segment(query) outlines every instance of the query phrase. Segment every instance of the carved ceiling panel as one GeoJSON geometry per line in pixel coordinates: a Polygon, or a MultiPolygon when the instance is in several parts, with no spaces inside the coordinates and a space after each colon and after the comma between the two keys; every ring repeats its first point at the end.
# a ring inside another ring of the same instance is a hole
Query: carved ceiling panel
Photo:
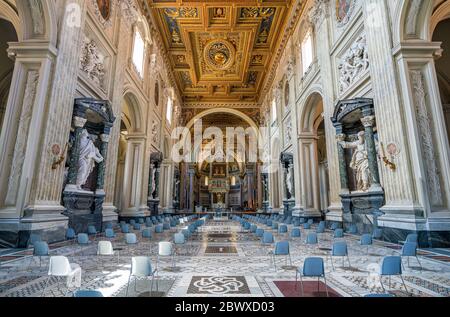
{"type": "Polygon", "coordinates": [[[194,101],[256,101],[261,92],[264,80],[273,62],[273,57],[282,37],[278,34],[283,28],[293,7],[292,0],[217,0],[213,1],[199,0],[146,0],[154,20],[157,24],[166,49],[179,87],[185,102],[194,101]]]}

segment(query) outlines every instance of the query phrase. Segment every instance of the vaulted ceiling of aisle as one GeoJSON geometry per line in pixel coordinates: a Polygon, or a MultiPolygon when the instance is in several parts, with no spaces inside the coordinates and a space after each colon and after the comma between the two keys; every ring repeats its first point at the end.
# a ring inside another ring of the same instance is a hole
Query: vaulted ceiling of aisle
{"type": "Polygon", "coordinates": [[[274,60],[275,53],[281,44],[283,36],[280,34],[284,29],[293,6],[293,0],[157,0],[146,0],[153,19],[157,25],[174,74],[176,82],[183,96],[184,102],[232,101],[249,102],[257,101],[274,60]]]}

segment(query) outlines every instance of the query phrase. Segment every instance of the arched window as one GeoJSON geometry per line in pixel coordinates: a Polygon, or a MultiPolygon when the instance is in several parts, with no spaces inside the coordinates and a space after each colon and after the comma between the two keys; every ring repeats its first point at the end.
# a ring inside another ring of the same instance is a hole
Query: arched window
{"type": "Polygon", "coordinates": [[[312,32],[308,31],[303,40],[301,44],[301,49],[302,65],[303,75],[306,73],[313,62],[313,45],[312,32]]]}
{"type": "Polygon", "coordinates": [[[145,48],[145,44],[143,39],[139,31],[137,30],[136,29],[134,38],[133,55],[132,60],[135,67],[140,76],[143,77],[144,73],[145,48]]]}
{"type": "Polygon", "coordinates": [[[171,124],[172,120],[173,105],[173,101],[171,97],[168,98],[166,114],[166,118],[169,124],[171,124]]]}

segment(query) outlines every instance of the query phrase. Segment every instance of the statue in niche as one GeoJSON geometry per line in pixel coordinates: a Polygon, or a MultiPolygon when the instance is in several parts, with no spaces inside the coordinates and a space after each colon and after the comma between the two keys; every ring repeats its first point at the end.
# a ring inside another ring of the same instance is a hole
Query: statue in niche
{"type": "Polygon", "coordinates": [[[154,168],[152,170],[152,182],[151,189],[152,197],[155,198],[156,198],[156,174],[157,170],[158,169],[154,168]]]}
{"type": "Polygon", "coordinates": [[[288,197],[292,197],[293,192],[292,181],[292,176],[291,169],[289,168],[287,169],[286,178],[286,184],[288,193],[288,197]]]}
{"type": "Polygon", "coordinates": [[[79,166],[78,171],[76,185],[79,190],[82,190],[82,186],[86,184],[88,178],[92,172],[95,166],[95,163],[101,163],[104,159],[97,148],[94,144],[87,130],[85,129],[81,133],[80,148],[78,166],[79,166]]]}
{"type": "Polygon", "coordinates": [[[347,142],[343,141],[339,143],[343,148],[348,149],[355,149],[352,159],[350,163],[350,168],[356,172],[357,190],[360,191],[367,192],[371,186],[372,178],[369,166],[368,152],[365,140],[365,131],[358,132],[358,140],[354,142],[347,142]]]}

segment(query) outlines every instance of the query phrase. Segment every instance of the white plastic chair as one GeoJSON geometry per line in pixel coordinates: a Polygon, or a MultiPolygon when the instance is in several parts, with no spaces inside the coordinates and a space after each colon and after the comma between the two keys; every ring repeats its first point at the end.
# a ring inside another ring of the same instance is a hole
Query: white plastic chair
{"type": "MultiPolygon", "coordinates": [[[[135,278],[135,291],[137,294],[137,278],[145,278],[152,277],[151,282],[150,292],[154,291],[153,290],[153,281],[156,275],[157,269],[153,270],[152,269],[151,261],[149,257],[139,257],[133,257],[132,260],[131,270],[127,286],[126,296],[128,296],[129,284],[133,275],[135,278]]],[[[158,282],[157,284],[156,289],[158,293],[158,282]]]]}
{"type": "MultiPolygon", "coordinates": [[[[109,241],[99,241],[98,244],[97,255],[100,256],[114,256],[116,253],[113,249],[112,243],[109,241]]],[[[117,252],[117,257],[118,263],[119,265],[119,252],[117,252]]]]}
{"type": "Polygon", "coordinates": [[[172,257],[172,269],[174,266],[174,251],[173,244],[170,242],[160,242],[159,245],[159,249],[156,266],[158,270],[159,261],[159,257],[163,256],[168,256],[172,257]]]}
{"type": "Polygon", "coordinates": [[[70,287],[74,284],[78,287],[82,286],[81,285],[81,269],[79,265],[74,263],[70,264],[69,260],[64,256],[53,256],[50,258],[48,276],[43,290],[42,295],[44,294],[48,284],[48,282],[52,276],[59,278],[60,277],[66,277],[67,281],[66,285],[67,287],[65,295],[66,295],[70,287]],[[74,282],[71,280],[74,279],[74,282]]]}

